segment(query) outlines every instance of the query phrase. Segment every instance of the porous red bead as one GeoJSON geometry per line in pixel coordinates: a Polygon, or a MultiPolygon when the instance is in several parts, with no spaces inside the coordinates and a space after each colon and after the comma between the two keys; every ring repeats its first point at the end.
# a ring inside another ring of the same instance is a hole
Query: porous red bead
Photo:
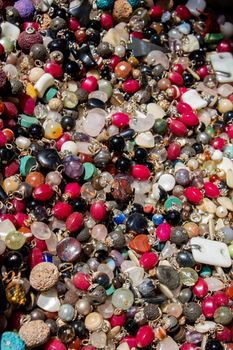
{"type": "Polygon", "coordinates": [[[70,140],[71,140],[71,136],[69,134],[65,133],[56,141],[56,147],[59,152],[61,151],[61,148],[64,143],[70,140]]]}
{"type": "Polygon", "coordinates": [[[180,101],[179,101],[176,106],[177,110],[177,112],[181,114],[183,113],[187,113],[192,112],[192,109],[190,105],[184,102],[180,101]]]}
{"type": "Polygon", "coordinates": [[[209,198],[213,199],[218,197],[220,194],[220,192],[217,186],[211,182],[205,182],[203,186],[204,191],[206,196],[209,198]]]}
{"type": "Polygon", "coordinates": [[[80,196],[81,189],[80,185],[78,183],[72,182],[74,183],[69,183],[65,185],[64,194],[68,195],[70,199],[75,199],[80,196]]]}
{"type": "Polygon", "coordinates": [[[216,339],[219,341],[223,342],[227,342],[231,341],[231,330],[229,328],[225,327],[224,328],[216,332],[216,339]]]}
{"type": "Polygon", "coordinates": [[[66,220],[66,226],[67,230],[71,232],[71,233],[75,232],[81,228],[83,224],[83,215],[81,213],[77,212],[72,212],[74,213],[70,214],[66,220]]]}
{"type": "Polygon", "coordinates": [[[75,31],[79,29],[80,28],[80,24],[79,23],[76,19],[71,17],[71,18],[68,19],[68,27],[71,31],[75,31]]]}
{"type": "Polygon", "coordinates": [[[162,7],[158,5],[155,5],[151,7],[149,11],[149,13],[150,17],[154,20],[158,20],[160,19],[162,15],[164,10],[163,9],[162,7]]]}
{"type": "Polygon", "coordinates": [[[133,79],[129,79],[125,81],[122,85],[122,87],[123,91],[127,93],[132,94],[136,92],[140,89],[140,85],[138,81],[133,79]]]}
{"type": "Polygon", "coordinates": [[[10,119],[17,117],[18,113],[18,110],[14,103],[10,102],[4,102],[4,115],[8,117],[10,119]]]}
{"type": "Polygon", "coordinates": [[[203,197],[201,191],[197,188],[193,186],[190,186],[184,190],[184,194],[186,198],[187,198],[189,202],[196,205],[200,203],[202,201],[203,197]]]}
{"type": "Polygon", "coordinates": [[[167,153],[167,158],[170,160],[176,160],[180,155],[181,150],[181,146],[177,143],[174,142],[172,143],[168,146],[167,153]]]}
{"type": "Polygon", "coordinates": [[[55,62],[47,62],[44,68],[44,70],[45,72],[50,74],[56,79],[60,78],[62,76],[63,72],[63,71],[60,65],[55,62]]]}
{"type": "Polygon", "coordinates": [[[182,75],[179,73],[175,71],[173,71],[169,73],[168,76],[168,77],[172,84],[174,84],[178,86],[182,86],[184,82],[183,79],[182,75]]]}
{"type": "Polygon", "coordinates": [[[204,298],[201,303],[202,311],[203,315],[207,318],[213,318],[215,310],[217,309],[217,305],[216,304],[213,296],[208,296],[204,298]]]}
{"type": "Polygon", "coordinates": [[[204,279],[203,279],[199,277],[197,281],[193,287],[192,286],[192,291],[194,295],[198,298],[203,298],[208,292],[208,286],[204,279]]]}
{"type": "Polygon", "coordinates": [[[196,72],[202,80],[203,79],[209,74],[209,72],[208,67],[206,66],[203,66],[199,67],[196,71],[196,72]]]}
{"type": "Polygon", "coordinates": [[[52,212],[55,217],[60,220],[65,220],[72,212],[72,206],[69,204],[65,202],[57,202],[52,209],[52,212]]]}
{"type": "Polygon", "coordinates": [[[131,175],[135,178],[140,181],[144,181],[149,179],[150,175],[151,175],[149,169],[145,166],[140,164],[136,164],[136,165],[131,166],[131,175]]]}
{"type": "Polygon", "coordinates": [[[90,93],[96,90],[97,88],[97,79],[93,76],[89,76],[87,77],[81,82],[80,87],[85,90],[89,93],[90,93]]]}
{"type": "Polygon", "coordinates": [[[191,127],[197,126],[199,124],[199,120],[197,115],[193,112],[187,112],[182,114],[180,119],[186,126],[191,127]]]}
{"type": "Polygon", "coordinates": [[[190,19],[191,18],[191,14],[189,10],[185,5],[181,4],[177,6],[175,11],[177,15],[180,19],[185,21],[190,19]]]}
{"type": "Polygon", "coordinates": [[[223,306],[227,306],[229,303],[229,298],[225,292],[220,291],[216,291],[215,293],[214,291],[213,297],[217,306],[218,307],[223,306]]]}
{"type": "Polygon", "coordinates": [[[179,348],[179,350],[195,350],[197,349],[197,345],[193,343],[186,343],[182,344],[179,348]]]}
{"type": "Polygon", "coordinates": [[[33,198],[38,201],[45,201],[49,200],[53,196],[54,192],[53,188],[48,184],[46,183],[38,186],[33,190],[33,198]]]}
{"type": "Polygon", "coordinates": [[[231,44],[230,40],[226,39],[221,39],[216,48],[217,52],[231,52],[231,44]]]}
{"type": "Polygon", "coordinates": [[[115,126],[120,127],[118,128],[126,126],[129,124],[129,116],[125,113],[121,112],[117,112],[113,114],[111,118],[112,118],[112,124],[115,126]]]}
{"type": "Polygon", "coordinates": [[[162,242],[166,241],[170,239],[171,231],[171,226],[167,223],[161,223],[161,225],[160,223],[156,229],[156,236],[158,237],[159,241],[163,241],[162,242]]]}
{"type": "Polygon", "coordinates": [[[211,144],[213,147],[214,148],[218,150],[222,150],[223,149],[225,145],[225,141],[224,139],[220,137],[216,137],[211,143],[211,144]]]}
{"type": "Polygon", "coordinates": [[[172,134],[176,135],[174,136],[178,136],[180,137],[186,135],[187,131],[187,129],[184,123],[183,123],[177,119],[173,119],[169,124],[169,129],[171,130],[172,134]]]}
{"type": "Polygon", "coordinates": [[[122,327],[125,323],[126,319],[126,315],[123,313],[120,315],[115,315],[113,314],[110,319],[110,323],[112,327],[112,328],[117,326],[121,326],[122,327]]]}
{"type": "Polygon", "coordinates": [[[90,208],[90,214],[92,218],[96,221],[100,221],[103,220],[106,214],[106,208],[104,202],[98,201],[92,204],[90,208]]]}
{"type": "Polygon", "coordinates": [[[74,275],[73,279],[73,283],[75,287],[81,290],[87,290],[90,286],[90,276],[82,272],[78,272],[74,275]]]}
{"type": "Polygon", "coordinates": [[[149,270],[155,267],[158,262],[158,257],[156,253],[150,252],[146,252],[141,256],[139,261],[141,265],[145,270],[149,270]]]}
{"type": "Polygon", "coordinates": [[[35,107],[35,101],[29,96],[25,94],[24,94],[20,96],[20,105],[23,112],[24,113],[28,115],[32,115],[34,111],[35,107]]]}
{"type": "Polygon", "coordinates": [[[5,135],[1,130],[0,133],[0,147],[4,147],[7,142],[7,137],[5,135]]]}
{"type": "Polygon", "coordinates": [[[107,13],[103,13],[100,18],[100,22],[101,26],[103,29],[108,30],[113,27],[113,19],[111,15],[107,13]]]}
{"type": "Polygon", "coordinates": [[[145,325],[143,326],[141,326],[137,332],[136,336],[137,346],[137,347],[142,348],[146,347],[150,345],[154,339],[154,334],[153,329],[151,326],[145,325]]]}
{"type": "Polygon", "coordinates": [[[51,338],[44,346],[44,350],[64,350],[68,349],[66,347],[59,339],[55,338],[51,338]]]}

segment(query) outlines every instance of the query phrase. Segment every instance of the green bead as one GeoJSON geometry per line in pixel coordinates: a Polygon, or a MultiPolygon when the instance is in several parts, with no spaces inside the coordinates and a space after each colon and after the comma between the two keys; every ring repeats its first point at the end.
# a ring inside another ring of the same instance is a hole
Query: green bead
{"type": "Polygon", "coordinates": [[[202,278],[209,277],[212,275],[212,271],[210,267],[208,266],[203,266],[199,274],[202,278]]]}
{"type": "Polygon", "coordinates": [[[193,269],[188,267],[186,268],[181,268],[180,273],[180,280],[183,285],[188,286],[192,286],[196,283],[198,279],[198,275],[196,271],[193,269]]]}
{"type": "Polygon", "coordinates": [[[205,132],[209,137],[214,138],[216,136],[216,132],[212,126],[208,126],[205,131],[205,132]]]}
{"type": "Polygon", "coordinates": [[[233,259],[233,244],[232,244],[228,246],[229,253],[231,258],[233,259]]]}
{"type": "Polygon", "coordinates": [[[214,321],[219,324],[223,325],[227,325],[231,322],[233,317],[232,314],[231,309],[229,307],[225,307],[224,306],[217,308],[217,309],[214,314],[214,321]]]}
{"type": "Polygon", "coordinates": [[[0,40],[0,42],[3,46],[5,50],[6,53],[10,53],[12,52],[14,47],[14,43],[6,37],[2,37],[0,40]]]}
{"type": "Polygon", "coordinates": [[[24,114],[20,114],[20,117],[19,122],[21,126],[28,128],[33,124],[38,124],[39,122],[37,118],[28,116],[24,114]]]}
{"type": "Polygon", "coordinates": [[[14,250],[18,250],[22,248],[26,240],[26,238],[22,233],[18,232],[10,232],[12,233],[8,233],[5,239],[5,243],[7,248],[14,250]]]}
{"type": "Polygon", "coordinates": [[[107,95],[109,99],[112,95],[113,90],[112,87],[111,83],[108,81],[103,79],[99,79],[101,80],[98,80],[98,86],[99,90],[105,92],[107,95]]]}
{"type": "Polygon", "coordinates": [[[224,155],[225,156],[233,160],[233,146],[232,144],[228,144],[230,145],[225,146],[223,151],[224,155]]]}
{"type": "Polygon", "coordinates": [[[153,128],[155,132],[156,133],[161,135],[165,134],[165,133],[167,129],[167,121],[163,119],[156,119],[154,124],[153,128]]]}
{"type": "Polygon", "coordinates": [[[115,289],[113,285],[112,285],[107,289],[106,290],[106,294],[109,296],[113,294],[115,290],[115,289]]]}
{"type": "Polygon", "coordinates": [[[204,39],[205,43],[210,44],[217,44],[223,37],[224,36],[220,33],[208,33],[206,34],[204,39]]]}
{"type": "Polygon", "coordinates": [[[44,97],[44,101],[47,103],[53,98],[57,95],[58,90],[54,87],[49,88],[46,92],[46,93],[44,97]]]}
{"type": "Polygon", "coordinates": [[[88,162],[84,163],[83,162],[84,172],[84,180],[86,180],[86,181],[92,178],[93,175],[96,174],[96,168],[92,163],[88,162]]]}
{"type": "Polygon", "coordinates": [[[20,168],[20,174],[23,176],[27,176],[30,172],[33,167],[37,164],[36,159],[37,158],[29,156],[25,156],[20,159],[20,165],[19,170],[20,168]]]}
{"type": "Polygon", "coordinates": [[[165,201],[164,206],[166,211],[173,210],[178,210],[182,209],[182,203],[180,199],[174,196],[171,196],[165,201]]]}
{"type": "Polygon", "coordinates": [[[125,151],[128,152],[132,152],[133,151],[135,146],[135,142],[133,141],[127,141],[125,147],[125,151]]]}

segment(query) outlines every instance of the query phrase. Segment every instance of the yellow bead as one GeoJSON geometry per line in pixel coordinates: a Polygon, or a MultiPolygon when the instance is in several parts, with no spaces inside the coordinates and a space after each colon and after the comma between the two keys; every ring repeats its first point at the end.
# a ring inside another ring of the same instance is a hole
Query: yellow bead
{"type": "Polygon", "coordinates": [[[139,62],[136,57],[131,56],[130,58],[129,56],[128,62],[133,66],[131,67],[135,67],[134,68],[138,66],[139,62]]]}
{"type": "Polygon", "coordinates": [[[50,121],[46,124],[45,131],[45,138],[50,139],[57,139],[62,136],[63,130],[60,123],[52,121],[50,121]]]}
{"type": "Polygon", "coordinates": [[[34,100],[38,99],[37,98],[37,94],[36,91],[31,83],[28,83],[26,87],[26,94],[32,98],[34,100]]]}
{"type": "Polygon", "coordinates": [[[233,106],[232,102],[228,99],[224,98],[225,99],[220,99],[218,104],[217,108],[220,113],[224,113],[230,111],[232,111],[233,110],[233,106]]]}
{"type": "Polygon", "coordinates": [[[12,192],[16,191],[19,187],[20,183],[19,179],[15,178],[17,177],[12,176],[10,177],[5,179],[3,182],[2,186],[5,192],[8,194],[11,192],[12,192]]]}

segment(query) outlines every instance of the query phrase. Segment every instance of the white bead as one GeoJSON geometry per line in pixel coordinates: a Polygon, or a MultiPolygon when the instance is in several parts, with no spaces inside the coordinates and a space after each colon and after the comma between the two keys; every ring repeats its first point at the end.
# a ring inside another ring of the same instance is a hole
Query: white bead
{"type": "Polygon", "coordinates": [[[168,192],[172,190],[174,187],[176,182],[174,176],[169,174],[165,174],[161,176],[158,182],[158,183],[164,190],[168,192]]]}
{"type": "Polygon", "coordinates": [[[24,149],[25,150],[29,148],[27,147],[29,147],[31,143],[30,139],[27,138],[23,136],[20,136],[16,138],[15,142],[18,148],[19,147],[20,149],[24,149]]]}
{"type": "Polygon", "coordinates": [[[182,101],[188,104],[195,110],[199,110],[206,107],[208,103],[207,102],[207,101],[201,98],[201,97],[196,90],[192,89],[190,89],[182,95],[182,101]]]}
{"type": "Polygon", "coordinates": [[[122,57],[126,56],[125,55],[125,51],[126,53],[125,47],[123,45],[119,45],[115,47],[115,52],[114,52],[117,56],[122,57]]]}
{"type": "Polygon", "coordinates": [[[227,216],[228,214],[228,213],[227,209],[222,206],[218,206],[220,207],[217,207],[216,211],[216,215],[221,218],[223,218],[227,216]]]}
{"type": "Polygon", "coordinates": [[[187,164],[191,171],[192,170],[196,170],[199,166],[199,162],[198,164],[197,160],[191,158],[188,162],[187,164]]]}
{"type": "Polygon", "coordinates": [[[42,309],[49,312],[55,312],[59,311],[60,307],[60,302],[58,298],[57,290],[55,288],[51,288],[51,289],[47,291],[40,294],[37,300],[37,306],[38,306],[42,309]]]}
{"type": "Polygon", "coordinates": [[[1,32],[2,37],[6,37],[12,41],[16,41],[18,38],[20,33],[20,29],[16,26],[13,24],[9,22],[3,22],[1,25],[2,34],[1,32]]]}
{"type": "Polygon", "coordinates": [[[225,38],[230,38],[233,34],[233,24],[230,22],[225,22],[225,23],[220,25],[220,29],[222,34],[225,38]]]}
{"type": "Polygon", "coordinates": [[[187,1],[186,6],[193,15],[198,17],[199,16],[201,15],[201,12],[203,12],[206,6],[206,2],[203,0],[188,0],[188,3],[187,1]]]}
{"type": "Polygon", "coordinates": [[[38,97],[41,98],[43,97],[46,90],[53,85],[54,85],[54,79],[52,75],[48,73],[44,73],[36,83],[34,86],[34,87],[38,94],[38,97]]]}
{"type": "Polygon", "coordinates": [[[61,148],[61,152],[68,152],[74,155],[77,155],[79,150],[79,148],[77,144],[73,141],[68,141],[64,143],[63,144],[61,148]]]}
{"type": "Polygon", "coordinates": [[[212,155],[211,158],[212,160],[217,161],[221,161],[223,158],[223,153],[219,150],[215,150],[212,155]]]}

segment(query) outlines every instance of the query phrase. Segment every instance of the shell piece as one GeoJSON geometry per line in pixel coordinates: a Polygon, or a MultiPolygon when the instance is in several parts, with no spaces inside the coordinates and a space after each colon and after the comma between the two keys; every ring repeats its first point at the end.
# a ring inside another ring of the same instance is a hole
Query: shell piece
{"type": "Polygon", "coordinates": [[[196,207],[201,210],[206,211],[211,214],[214,214],[216,211],[217,207],[214,202],[207,198],[204,198],[200,206],[196,207]]]}
{"type": "Polygon", "coordinates": [[[232,169],[228,169],[226,173],[226,182],[229,188],[233,189],[233,171],[232,169]]]}
{"type": "Polygon", "coordinates": [[[59,311],[60,307],[60,302],[58,298],[57,291],[57,290],[53,288],[48,291],[44,292],[40,294],[37,301],[37,305],[42,309],[49,312],[55,312],[59,311]]]}
{"type": "Polygon", "coordinates": [[[206,282],[208,286],[208,290],[211,292],[220,291],[218,290],[223,290],[225,287],[224,283],[219,280],[219,279],[212,277],[207,277],[206,279],[205,277],[205,282],[206,282]]]}
{"type": "Polygon", "coordinates": [[[50,329],[49,327],[44,321],[40,320],[34,320],[23,324],[19,331],[19,334],[21,338],[25,343],[26,346],[32,348],[37,347],[42,345],[46,342],[48,338],[50,333],[50,329]]]}

